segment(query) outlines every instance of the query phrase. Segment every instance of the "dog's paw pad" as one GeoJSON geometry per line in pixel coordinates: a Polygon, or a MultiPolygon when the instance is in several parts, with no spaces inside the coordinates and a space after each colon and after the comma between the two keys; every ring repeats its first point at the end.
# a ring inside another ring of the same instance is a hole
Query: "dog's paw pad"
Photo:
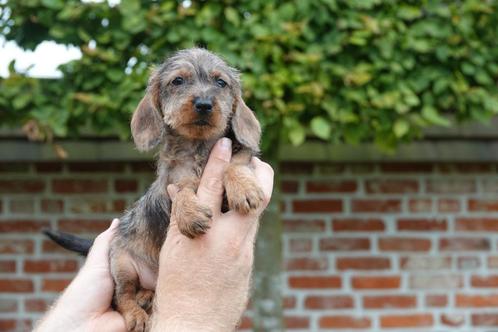
{"type": "Polygon", "coordinates": [[[261,189],[255,185],[250,184],[244,192],[232,192],[228,197],[228,201],[230,209],[234,210],[242,214],[248,214],[259,209],[263,203],[264,195],[261,189]]]}

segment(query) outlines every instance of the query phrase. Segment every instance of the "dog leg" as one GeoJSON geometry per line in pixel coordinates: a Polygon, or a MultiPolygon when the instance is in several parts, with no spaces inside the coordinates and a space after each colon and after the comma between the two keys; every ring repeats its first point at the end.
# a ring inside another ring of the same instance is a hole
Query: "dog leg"
{"type": "Polygon", "coordinates": [[[116,285],[115,288],[115,301],[117,310],[122,314],[126,325],[127,331],[134,332],[143,332],[147,330],[148,319],[148,315],[144,309],[142,309],[137,301],[137,291],[139,288],[139,277],[132,264],[128,255],[122,252],[114,252],[112,256],[111,271],[116,285]]]}
{"type": "Polygon", "coordinates": [[[142,288],[137,292],[136,297],[136,301],[141,308],[147,312],[147,314],[151,314],[154,295],[154,291],[142,288]]]}
{"type": "Polygon", "coordinates": [[[198,199],[195,191],[198,185],[198,180],[184,180],[177,185],[180,189],[172,203],[172,216],[177,221],[178,227],[181,233],[190,238],[194,238],[205,233],[209,227],[209,223],[212,217],[212,212],[210,208],[201,204],[198,199]]]}
{"type": "Polygon", "coordinates": [[[255,176],[251,169],[248,167],[252,154],[247,150],[243,150],[232,157],[232,160],[226,171],[224,178],[224,185],[227,197],[229,208],[243,214],[248,214],[259,209],[263,202],[264,198],[264,194],[257,184],[255,176]]]}

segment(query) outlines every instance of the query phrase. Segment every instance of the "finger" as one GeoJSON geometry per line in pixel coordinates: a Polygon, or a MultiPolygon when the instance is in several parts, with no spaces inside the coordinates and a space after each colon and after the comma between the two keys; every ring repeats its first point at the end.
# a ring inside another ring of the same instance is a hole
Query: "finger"
{"type": "Polygon", "coordinates": [[[108,255],[110,243],[115,233],[117,227],[119,223],[119,219],[114,219],[111,224],[109,228],[105,231],[97,236],[93,244],[85,262],[85,266],[95,266],[99,267],[108,268],[108,255]]]}
{"type": "Polygon", "coordinates": [[[257,181],[264,194],[264,199],[263,210],[267,206],[271,198],[273,189],[274,181],[274,171],[270,165],[262,161],[258,157],[253,157],[251,161],[257,181]]]}
{"type": "Polygon", "coordinates": [[[231,149],[231,140],[227,138],[222,138],[216,143],[211,152],[207,163],[200,181],[199,187],[197,191],[197,195],[200,201],[201,202],[211,208],[213,213],[217,214],[220,213],[223,196],[223,178],[226,168],[230,162],[232,150],[231,149]]]}
{"type": "Polygon", "coordinates": [[[171,184],[167,186],[167,191],[171,201],[173,201],[175,199],[177,192],[178,194],[179,188],[175,184],[171,184]]]}
{"type": "Polygon", "coordinates": [[[114,311],[108,311],[98,318],[95,322],[98,329],[102,331],[117,332],[125,332],[126,328],[124,319],[118,312],[114,311]]]}

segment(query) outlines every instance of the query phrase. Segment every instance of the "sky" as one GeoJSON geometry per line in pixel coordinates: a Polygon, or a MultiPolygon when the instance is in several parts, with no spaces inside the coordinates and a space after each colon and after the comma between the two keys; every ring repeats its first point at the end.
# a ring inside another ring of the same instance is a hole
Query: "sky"
{"type": "Polygon", "coordinates": [[[81,53],[79,49],[75,47],[68,47],[51,42],[43,42],[33,51],[25,51],[18,47],[15,42],[6,42],[4,38],[0,36],[0,76],[4,77],[8,76],[8,65],[15,58],[16,64],[15,68],[19,71],[24,71],[28,70],[29,75],[35,77],[60,77],[61,73],[56,69],[59,65],[81,57],[81,53]]]}

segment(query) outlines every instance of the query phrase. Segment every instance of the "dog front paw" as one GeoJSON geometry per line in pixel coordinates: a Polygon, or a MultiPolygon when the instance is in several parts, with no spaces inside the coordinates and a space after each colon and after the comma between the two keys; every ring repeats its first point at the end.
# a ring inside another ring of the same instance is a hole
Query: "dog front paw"
{"type": "Polygon", "coordinates": [[[239,168],[229,169],[225,177],[225,187],[229,208],[243,214],[248,214],[258,210],[263,204],[264,198],[264,194],[260,187],[257,184],[254,178],[248,169],[247,170],[239,168]]]}
{"type": "Polygon", "coordinates": [[[148,327],[148,322],[149,316],[142,308],[138,307],[123,313],[123,318],[124,318],[127,331],[132,332],[143,332],[147,331],[148,327]]]}
{"type": "Polygon", "coordinates": [[[174,205],[174,216],[176,219],[179,230],[182,234],[190,238],[194,238],[205,233],[209,228],[209,224],[212,217],[212,213],[211,209],[200,204],[194,194],[189,197],[177,197],[177,200],[174,205]]]}
{"type": "Polygon", "coordinates": [[[146,313],[150,315],[152,311],[153,300],[154,296],[154,291],[142,288],[137,292],[136,296],[136,300],[138,304],[142,309],[146,311],[146,313]]]}

